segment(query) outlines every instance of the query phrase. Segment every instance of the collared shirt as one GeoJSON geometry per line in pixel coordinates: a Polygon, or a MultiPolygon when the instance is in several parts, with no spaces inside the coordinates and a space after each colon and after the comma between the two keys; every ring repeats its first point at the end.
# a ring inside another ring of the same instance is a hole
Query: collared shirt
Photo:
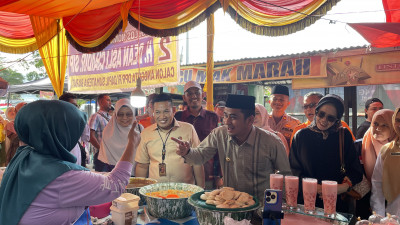
{"type": "Polygon", "coordinates": [[[167,140],[168,132],[161,129],[158,129],[157,124],[153,124],[142,131],[141,136],[141,140],[135,158],[136,163],[149,164],[149,177],[157,180],[160,182],[180,182],[194,184],[193,167],[184,163],[184,159],[175,153],[178,149],[178,144],[171,139],[171,137],[183,140],[188,141],[192,147],[196,147],[200,142],[193,126],[187,123],[178,121],[174,119],[174,125],[167,140]],[[166,142],[166,153],[164,162],[166,165],[166,176],[159,176],[159,164],[162,163],[162,153],[163,141],[166,142]],[[160,134],[162,138],[161,141],[160,134]]]}
{"type": "Polygon", "coordinates": [[[289,146],[290,146],[290,141],[293,131],[293,130],[296,126],[300,124],[300,120],[288,115],[285,113],[282,117],[280,121],[277,123],[276,124],[275,120],[272,115],[273,114],[269,115],[268,123],[271,129],[275,131],[280,132],[285,138],[289,146]]]}
{"type": "Polygon", "coordinates": [[[208,137],[202,141],[197,148],[191,148],[188,154],[184,157],[187,163],[192,164],[202,164],[211,158],[218,152],[220,162],[224,177],[224,186],[232,187],[236,190],[245,192],[254,195],[262,201],[265,189],[269,188],[269,175],[279,170],[281,174],[291,174],[291,171],[286,151],[278,137],[270,132],[253,126],[248,138],[243,144],[239,145],[232,137],[228,135],[227,126],[215,128],[208,137]]]}
{"type": "MultiPolygon", "coordinates": [[[[111,117],[107,112],[100,110],[96,113],[95,113],[90,117],[89,124],[90,129],[95,131],[95,136],[99,144],[100,143],[101,143],[103,131],[111,117]]],[[[94,147],[92,148],[96,149],[96,152],[99,150],[94,147]]]]}
{"type": "Polygon", "coordinates": [[[210,133],[214,128],[218,127],[218,121],[219,123],[218,115],[215,113],[201,108],[199,115],[196,117],[192,115],[188,109],[184,111],[180,111],[176,112],[175,117],[178,121],[181,121],[189,123],[193,125],[195,129],[200,140],[201,141],[205,139],[210,133]]]}
{"type": "MultiPolygon", "coordinates": [[[[218,127],[219,119],[218,115],[215,113],[201,108],[198,116],[196,117],[192,115],[188,109],[184,111],[176,112],[175,117],[177,120],[189,123],[193,125],[201,142],[210,134],[212,130],[218,127]]],[[[216,187],[215,181],[215,177],[221,177],[220,166],[218,163],[218,155],[216,155],[204,164],[205,178],[206,181],[212,181],[213,184],[206,184],[206,188],[210,188],[211,189],[216,187]],[[208,185],[213,185],[209,187],[208,185]]]]}

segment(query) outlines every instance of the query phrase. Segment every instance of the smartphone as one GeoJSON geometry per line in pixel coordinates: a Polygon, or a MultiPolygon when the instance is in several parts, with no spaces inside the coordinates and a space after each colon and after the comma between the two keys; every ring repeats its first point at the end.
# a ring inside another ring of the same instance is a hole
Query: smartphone
{"type": "Polygon", "coordinates": [[[268,189],[265,192],[264,202],[263,221],[263,225],[268,225],[272,224],[276,225],[281,224],[279,220],[283,219],[282,204],[282,190],[268,189]]]}

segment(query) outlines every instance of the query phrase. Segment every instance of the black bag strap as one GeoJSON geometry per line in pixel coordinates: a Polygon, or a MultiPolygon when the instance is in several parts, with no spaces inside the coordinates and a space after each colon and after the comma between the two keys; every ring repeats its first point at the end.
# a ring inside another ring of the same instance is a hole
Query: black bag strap
{"type": "Polygon", "coordinates": [[[346,129],[342,127],[340,128],[339,129],[339,141],[340,157],[341,166],[340,170],[342,174],[345,174],[346,172],[344,158],[344,129],[346,129]]]}
{"type": "Polygon", "coordinates": [[[96,112],[108,121],[106,122],[109,122],[110,119],[101,113],[100,112],[96,112]]]}

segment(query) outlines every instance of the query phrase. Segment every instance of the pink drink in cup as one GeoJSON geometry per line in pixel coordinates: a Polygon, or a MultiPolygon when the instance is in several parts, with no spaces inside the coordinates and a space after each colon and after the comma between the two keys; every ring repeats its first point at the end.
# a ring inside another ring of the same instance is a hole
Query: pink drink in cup
{"type": "Polygon", "coordinates": [[[335,181],[322,181],[322,190],[324,209],[324,213],[327,215],[334,215],[336,212],[337,191],[337,182],[335,181]]]}
{"type": "Polygon", "coordinates": [[[296,208],[297,206],[297,201],[299,182],[299,178],[296,176],[285,176],[285,183],[286,201],[287,205],[292,209],[296,208]]]}
{"type": "Polygon", "coordinates": [[[270,174],[270,189],[274,189],[283,191],[283,175],[279,174],[270,174]]]}
{"type": "Polygon", "coordinates": [[[309,178],[303,178],[302,181],[303,194],[304,204],[304,208],[307,213],[311,213],[315,210],[315,206],[317,191],[317,179],[309,178]]]}

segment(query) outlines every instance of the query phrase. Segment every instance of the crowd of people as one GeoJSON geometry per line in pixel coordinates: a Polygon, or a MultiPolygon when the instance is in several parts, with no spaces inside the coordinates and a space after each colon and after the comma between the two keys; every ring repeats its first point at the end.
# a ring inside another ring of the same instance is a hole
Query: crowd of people
{"type": "MultiPolygon", "coordinates": [[[[86,115],[78,110],[75,96],[67,93],[54,101],[37,101],[26,105],[18,111],[13,126],[20,145],[8,165],[0,189],[0,224],[72,224],[88,206],[111,201],[123,192],[130,176],[147,177],[163,182],[181,182],[195,184],[209,190],[225,186],[232,187],[236,190],[246,192],[262,200],[265,189],[269,188],[269,175],[276,173],[317,179],[320,193],[322,180],[332,180],[338,183],[337,211],[365,217],[371,214],[371,208],[383,216],[386,212],[400,216],[400,179],[396,174],[400,167],[400,117],[399,110],[384,109],[381,100],[375,98],[367,101],[365,105],[366,120],[357,131],[356,139],[348,125],[342,119],[345,107],[342,99],[337,95],[312,92],[304,96],[303,109],[307,120],[303,123],[286,113],[289,103],[289,89],[281,84],[273,87],[269,101],[271,113],[261,104],[256,104],[255,97],[242,95],[228,95],[227,100],[216,103],[215,112],[206,110],[202,105],[204,94],[200,85],[195,81],[185,83],[183,99],[186,108],[174,113],[171,96],[167,94],[153,94],[148,97],[146,105],[146,114],[137,117],[129,99],[119,99],[113,111],[110,96],[101,94],[98,98],[99,110],[87,120],[86,115]],[[106,174],[88,171],[85,166],[89,156],[85,146],[92,145],[94,170],[98,172],[110,172],[106,174]]],[[[322,199],[317,198],[316,206],[323,207],[322,199]]],[[[303,203],[302,195],[299,194],[298,202],[303,203]]]]}

